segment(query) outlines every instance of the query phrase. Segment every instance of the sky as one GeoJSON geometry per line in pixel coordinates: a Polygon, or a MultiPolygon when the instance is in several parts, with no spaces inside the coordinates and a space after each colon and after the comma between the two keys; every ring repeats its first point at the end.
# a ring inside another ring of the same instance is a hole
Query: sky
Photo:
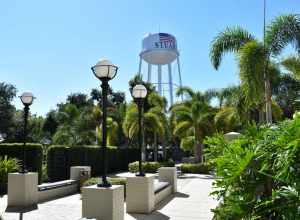
{"type": "MultiPolygon", "coordinates": [[[[99,87],[100,83],[94,76],[90,69],[99,59],[104,57],[109,59],[119,67],[118,75],[109,83],[115,91],[125,91],[129,101],[128,82],[138,71],[139,58],[142,38],[146,33],[165,32],[173,34],[176,38],[180,54],[183,85],[189,86],[194,89],[203,91],[210,88],[221,88],[238,83],[237,66],[233,55],[226,55],[218,71],[214,70],[209,59],[209,50],[211,42],[218,33],[228,26],[241,26],[261,39],[263,30],[263,0],[163,0],[84,0],[53,0],[49,1],[31,0],[0,0],[0,82],[10,83],[17,87],[18,95],[25,91],[31,91],[36,97],[30,111],[39,115],[44,115],[51,109],[55,109],[57,103],[63,102],[70,93],[83,92],[89,94],[91,89],[99,87]]],[[[300,0],[267,0],[267,22],[278,15],[286,13],[300,13],[300,0]]],[[[23,107],[20,101],[17,97],[14,102],[17,108],[23,107]]],[[[174,66],[175,75],[177,70],[174,66]]],[[[175,84],[177,79],[174,75],[175,84]]]]}

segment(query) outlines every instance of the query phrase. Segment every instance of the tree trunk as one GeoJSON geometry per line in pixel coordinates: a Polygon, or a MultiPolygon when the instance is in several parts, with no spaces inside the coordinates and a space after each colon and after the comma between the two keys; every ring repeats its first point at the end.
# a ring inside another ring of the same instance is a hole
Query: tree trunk
{"type": "Polygon", "coordinates": [[[264,108],[264,105],[262,105],[264,104],[260,105],[258,110],[259,118],[259,124],[263,124],[265,120],[263,119],[265,118],[264,115],[264,110],[263,112],[264,108]]]}
{"type": "Polygon", "coordinates": [[[270,79],[269,74],[267,70],[268,70],[268,65],[269,61],[267,60],[265,61],[264,70],[265,88],[265,95],[266,113],[266,123],[268,124],[272,124],[272,95],[270,79]]]}
{"type": "Polygon", "coordinates": [[[202,144],[200,143],[196,143],[194,148],[195,162],[198,163],[202,163],[203,161],[203,155],[202,144]]]}
{"type": "Polygon", "coordinates": [[[153,151],[154,157],[154,161],[157,161],[158,159],[158,146],[157,135],[155,132],[154,137],[154,153],[153,151]]]}

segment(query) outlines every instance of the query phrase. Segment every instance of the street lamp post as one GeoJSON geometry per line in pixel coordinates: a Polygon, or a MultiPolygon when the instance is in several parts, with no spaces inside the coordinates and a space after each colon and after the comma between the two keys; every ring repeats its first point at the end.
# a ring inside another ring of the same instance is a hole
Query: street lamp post
{"type": "Polygon", "coordinates": [[[27,173],[26,166],[25,168],[26,155],[25,150],[27,138],[27,124],[29,112],[29,106],[33,103],[34,97],[32,93],[28,92],[24,92],[20,97],[21,100],[24,106],[24,119],[23,136],[23,158],[22,162],[21,169],[20,173],[24,174],[27,173]]]}
{"type": "Polygon", "coordinates": [[[139,126],[138,131],[138,135],[139,153],[139,173],[135,175],[138,176],[145,176],[145,175],[142,169],[142,117],[143,101],[147,95],[147,90],[145,86],[140,84],[141,85],[136,85],[132,90],[132,95],[138,107],[138,124],[139,126]]]}
{"type": "Polygon", "coordinates": [[[109,183],[106,176],[107,174],[107,120],[107,95],[109,87],[108,81],[112,79],[116,76],[118,69],[118,67],[112,64],[109,60],[103,59],[96,64],[96,65],[91,68],[95,76],[102,82],[101,86],[102,90],[102,110],[103,114],[102,125],[102,148],[101,146],[103,158],[102,163],[103,168],[102,183],[98,183],[98,187],[111,187],[111,183],[109,183]]]}

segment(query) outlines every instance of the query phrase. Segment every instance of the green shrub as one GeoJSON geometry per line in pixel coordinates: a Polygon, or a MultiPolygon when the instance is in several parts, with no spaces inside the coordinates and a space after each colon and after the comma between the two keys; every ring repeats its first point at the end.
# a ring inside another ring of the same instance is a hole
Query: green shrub
{"type": "Polygon", "coordinates": [[[215,219],[300,219],[299,207],[300,207],[300,131],[300,119],[296,119],[292,120],[287,120],[271,127],[263,126],[259,127],[254,125],[245,130],[240,138],[227,144],[222,144],[217,148],[223,148],[221,152],[215,160],[217,177],[214,183],[215,189],[214,193],[221,201],[218,207],[214,209],[215,219]]]}
{"type": "Polygon", "coordinates": [[[201,174],[209,174],[210,170],[210,168],[207,164],[195,163],[197,164],[189,163],[185,163],[181,165],[181,169],[182,173],[186,173],[201,174]]]}
{"type": "Polygon", "coordinates": [[[68,150],[70,149],[65,146],[55,145],[56,146],[52,146],[48,149],[47,160],[47,172],[48,180],[53,182],[62,180],[67,179],[69,175],[69,170],[68,172],[69,166],[69,155],[68,150]]]}
{"type": "Polygon", "coordinates": [[[7,189],[8,173],[15,172],[19,170],[20,166],[19,167],[19,162],[17,159],[13,158],[9,158],[6,156],[2,157],[0,157],[0,194],[5,193],[7,189]]]}
{"type": "Polygon", "coordinates": [[[161,166],[164,167],[174,167],[175,166],[175,162],[171,159],[167,160],[169,161],[160,162],[161,166]]]}
{"type": "MultiPolygon", "coordinates": [[[[113,177],[109,177],[107,178],[109,182],[113,185],[124,185],[125,187],[126,183],[126,178],[113,177]]],[[[101,180],[101,178],[95,177],[89,179],[85,182],[84,182],[83,186],[88,186],[98,184],[101,180]]]]}
{"type": "MultiPolygon", "coordinates": [[[[42,145],[40,144],[27,143],[25,149],[26,160],[25,161],[26,165],[26,169],[29,171],[38,172],[39,176],[39,182],[41,182],[42,172],[42,168],[43,154],[42,145]]],[[[6,156],[9,158],[15,158],[21,161],[23,158],[23,144],[21,143],[3,143],[1,144],[0,145],[0,157],[2,157],[6,156]]]]}
{"type": "MultiPolygon", "coordinates": [[[[102,162],[102,150],[97,146],[77,146],[73,147],[59,146],[51,146],[48,151],[47,163],[48,171],[48,177],[50,181],[57,181],[69,178],[70,166],[91,166],[92,176],[97,176],[101,175],[103,171],[102,162]]],[[[115,147],[110,147],[107,149],[108,171],[109,173],[123,171],[128,170],[128,164],[131,162],[136,160],[139,156],[139,151],[136,149],[119,149],[115,147]]]]}
{"type": "MultiPolygon", "coordinates": [[[[124,197],[126,194],[126,178],[113,177],[109,177],[107,178],[109,182],[113,185],[123,185],[124,187],[124,197]]],[[[98,184],[100,182],[102,182],[100,178],[92,178],[88,179],[88,180],[84,182],[83,186],[88,186],[98,184]]]]}
{"type": "MultiPolygon", "coordinates": [[[[142,162],[142,170],[146,173],[156,173],[157,171],[161,166],[162,165],[158,162],[142,162]]],[[[135,173],[139,171],[139,164],[137,160],[136,162],[130,163],[129,166],[129,171],[133,173],[135,173]]]]}
{"type": "MultiPolygon", "coordinates": [[[[173,167],[175,166],[175,162],[171,159],[167,160],[169,161],[161,162],[142,162],[142,168],[145,173],[156,173],[159,168],[162,167],[173,167]]],[[[140,162],[136,161],[132,163],[131,163],[128,165],[129,169],[129,171],[133,173],[137,173],[139,170],[139,163],[140,162]]]]}

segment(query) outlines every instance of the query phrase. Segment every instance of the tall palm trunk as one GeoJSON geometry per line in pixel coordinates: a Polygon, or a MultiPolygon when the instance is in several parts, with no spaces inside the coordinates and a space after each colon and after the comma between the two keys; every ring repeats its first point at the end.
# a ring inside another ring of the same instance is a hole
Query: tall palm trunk
{"type": "Polygon", "coordinates": [[[268,76],[265,81],[265,94],[266,110],[266,122],[267,124],[271,124],[272,122],[272,106],[271,89],[270,80],[268,76]]]}
{"type": "Polygon", "coordinates": [[[203,161],[203,157],[202,154],[203,156],[202,152],[203,154],[202,145],[203,144],[196,142],[194,149],[195,161],[197,163],[202,163],[203,161]]]}
{"type": "Polygon", "coordinates": [[[266,113],[266,123],[268,124],[272,124],[272,94],[271,87],[270,78],[268,70],[269,60],[269,55],[267,55],[267,58],[264,63],[264,72],[265,90],[265,95],[266,113]]]}
{"type": "Polygon", "coordinates": [[[265,113],[264,112],[265,106],[263,102],[262,104],[258,106],[258,118],[259,124],[263,124],[265,120],[265,113]]]}
{"type": "Polygon", "coordinates": [[[153,151],[154,155],[154,161],[157,161],[158,159],[158,146],[157,135],[155,132],[154,137],[154,153],[153,151]]]}
{"type": "Polygon", "coordinates": [[[195,131],[195,145],[194,149],[195,161],[197,163],[202,163],[203,161],[203,146],[201,142],[201,138],[200,134],[199,129],[196,128],[195,131]]]}

